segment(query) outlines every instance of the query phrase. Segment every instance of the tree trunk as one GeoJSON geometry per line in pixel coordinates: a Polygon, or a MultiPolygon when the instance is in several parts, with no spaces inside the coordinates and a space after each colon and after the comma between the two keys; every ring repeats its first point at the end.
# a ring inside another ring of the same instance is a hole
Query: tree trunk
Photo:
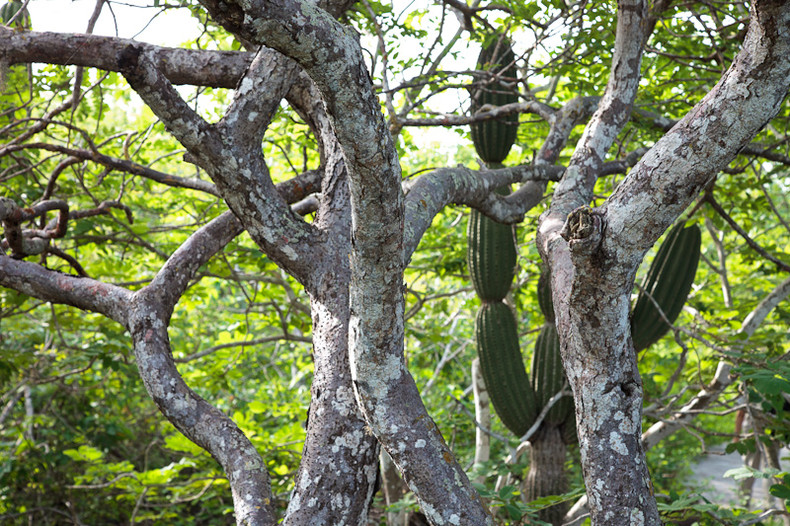
{"type": "MultiPolygon", "coordinates": [[[[477,422],[475,438],[475,449],[474,464],[482,464],[489,461],[490,457],[490,438],[487,431],[491,429],[491,423],[489,401],[489,397],[482,374],[480,370],[479,359],[475,358],[472,363],[471,370],[475,409],[475,418],[477,422]]],[[[483,484],[486,477],[482,475],[476,478],[476,483],[483,484]]]]}
{"type": "Polygon", "coordinates": [[[365,524],[369,505],[372,499],[378,468],[378,443],[373,435],[367,430],[354,397],[348,361],[348,269],[343,273],[334,274],[337,280],[321,297],[312,298],[314,376],[306,439],[302,459],[284,524],[291,525],[306,525],[365,524]]]}
{"type": "MultiPolygon", "coordinates": [[[[530,465],[527,476],[522,484],[522,492],[527,502],[545,496],[562,494],[567,492],[567,479],[565,471],[566,446],[562,439],[562,434],[559,427],[545,425],[531,438],[530,465]]],[[[566,502],[541,510],[538,515],[539,519],[557,526],[561,524],[568,507],[566,502]]]]}

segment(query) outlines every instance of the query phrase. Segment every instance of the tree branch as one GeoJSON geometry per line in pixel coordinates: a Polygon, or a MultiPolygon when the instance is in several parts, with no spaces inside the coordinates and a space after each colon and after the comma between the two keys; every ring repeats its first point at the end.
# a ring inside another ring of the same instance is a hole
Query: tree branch
{"type": "Polygon", "coordinates": [[[132,87],[157,116],[162,120],[165,126],[190,153],[205,163],[204,168],[208,169],[217,159],[216,152],[220,151],[222,144],[218,133],[184,101],[164,74],[157,69],[155,59],[151,50],[144,46],[131,42],[118,53],[119,69],[132,87]]]}
{"type": "Polygon", "coordinates": [[[21,63],[43,63],[92,67],[108,71],[121,72],[121,54],[128,46],[134,46],[150,57],[155,67],[173,84],[203,86],[234,89],[253,58],[253,54],[248,52],[195,50],[162,47],[127,39],[92,35],[13,31],[0,26],[0,58],[9,65],[21,63]]]}
{"type": "Polygon", "coordinates": [[[279,106],[281,99],[285,96],[299,71],[298,67],[292,60],[273,50],[261,47],[255,56],[248,69],[240,81],[232,102],[218,126],[225,137],[233,137],[245,140],[250,147],[259,151],[263,135],[279,106]]]}
{"type": "Polygon", "coordinates": [[[95,151],[72,148],[55,144],[38,142],[9,145],[0,149],[0,158],[15,151],[30,149],[37,149],[65,154],[79,160],[89,160],[118,171],[140,176],[171,187],[192,189],[204,192],[216,196],[220,196],[216,186],[210,182],[194,178],[184,178],[156,170],[124,159],[120,159],[105,155],[95,151]]]}
{"type": "MultiPolygon", "coordinates": [[[[164,277],[177,275],[176,260],[184,261],[180,256],[169,260],[173,265],[158,274],[159,281],[140,290],[131,297],[128,326],[133,340],[137,366],[146,389],[159,409],[181,433],[210,453],[223,468],[228,478],[233,496],[237,524],[274,525],[277,521],[273,509],[270,481],[262,459],[249,440],[230,418],[196,394],[185,384],[174,363],[167,333],[168,321],[173,308],[168,304],[178,298],[168,289],[164,277]]],[[[206,257],[211,250],[207,247],[205,251],[199,251],[200,256],[206,257]]],[[[214,221],[210,229],[222,222],[214,221]]]]}
{"type": "Polygon", "coordinates": [[[446,114],[438,118],[425,118],[419,119],[415,118],[398,120],[398,125],[402,127],[409,126],[462,126],[485,121],[492,120],[513,114],[528,113],[538,115],[545,121],[551,123],[555,120],[555,114],[556,110],[545,104],[535,101],[531,101],[524,103],[512,103],[501,106],[484,106],[472,116],[446,114]]]}
{"type": "Polygon", "coordinates": [[[753,240],[743,228],[725,211],[714,197],[710,191],[704,197],[704,201],[708,203],[719,215],[728,224],[745,240],[748,245],[765,259],[775,264],[779,270],[786,272],[790,272],[790,265],[779,259],[768,252],[753,240]]]}
{"type": "Polygon", "coordinates": [[[507,184],[541,181],[557,180],[564,171],[563,167],[544,164],[539,165],[525,165],[509,168],[475,171],[462,166],[454,168],[444,168],[422,175],[415,180],[407,181],[403,185],[406,193],[405,206],[403,262],[407,262],[437,213],[450,203],[467,205],[479,210],[496,221],[508,223],[520,222],[528,209],[525,205],[526,196],[517,192],[505,197],[495,193],[494,190],[507,184]]]}
{"type": "Polygon", "coordinates": [[[70,305],[80,309],[100,313],[121,324],[126,325],[131,293],[126,289],[88,278],[78,277],[47,269],[37,264],[13,259],[0,253],[0,285],[39,299],[56,303],[70,305]]]}
{"type": "Polygon", "coordinates": [[[607,152],[618,134],[629,118],[640,80],[640,66],[645,36],[644,20],[646,16],[647,4],[640,0],[619,0],[615,48],[609,81],[596,111],[580,139],[569,165],[569,169],[555,191],[551,209],[550,216],[564,221],[564,216],[577,207],[587,205],[592,197],[593,188],[607,152]]]}
{"type": "Polygon", "coordinates": [[[637,236],[628,235],[628,242],[637,241],[629,250],[634,261],[640,260],[649,248],[700,191],[756,134],[776,113],[787,92],[790,75],[790,43],[783,33],[790,21],[790,6],[765,0],[753,4],[751,22],[742,48],[729,70],[711,91],[643,157],[604,205],[605,210],[617,210],[617,214],[609,214],[607,231],[619,238],[630,232],[639,232],[637,236]]]}
{"type": "MultiPolygon", "coordinates": [[[[259,144],[252,144],[251,140],[263,133],[262,129],[253,137],[223,134],[227,126],[235,127],[239,120],[238,109],[252,103],[240,102],[240,97],[252,96],[242,86],[233,107],[232,119],[217,126],[211,126],[193,111],[183,100],[164,75],[156,69],[152,58],[143,47],[130,44],[119,55],[120,69],[132,86],[171,132],[209,173],[230,207],[242,221],[257,244],[275,261],[303,283],[308,283],[314,259],[311,246],[318,242],[314,229],[288,208],[285,202],[276,191],[262,157],[259,144]]],[[[285,94],[286,85],[280,76],[286,73],[280,69],[271,73],[262,84],[272,87],[277,84],[281,90],[268,93],[267,98],[278,102],[285,94]]],[[[268,122],[269,116],[259,116],[252,119],[259,123],[268,122]]],[[[274,111],[276,104],[266,103],[269,110],[274,111]]],[[[261,87],[256,94],[261,95],[261,87]]]]}
{"type": "MultiPolygon", "coordinates": [[[[740,155],[747,155],[762,158],[767,160],[785,165],[790,165],[790,157],[774,151],[771,151],[777,147],[758,143],[750,143],[742,147],[738,153],[740,155]]],[[[642,109],[635,109],[633,114],[636,118],[648,121],[655,127],[665,132],[671,130],[679,121],[642,109]]]]}

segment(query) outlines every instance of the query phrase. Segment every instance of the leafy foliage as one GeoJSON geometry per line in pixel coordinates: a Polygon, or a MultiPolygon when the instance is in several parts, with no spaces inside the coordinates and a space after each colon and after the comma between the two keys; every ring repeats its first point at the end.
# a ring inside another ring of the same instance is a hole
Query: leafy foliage
{"type": "MultiPolygon", "coordinates": [[[[106,319],[2,289],[0,293],[0,519],[10,524],[60,524],[75,516],[86,524],[226,524],[233,508],[225,477],[212,459],[158,415],[138,376],[125,329],[106,319]]],[[[765,256],[790,262],[790,178],[784,158],[790,121],[788,105],[755,141],[772,159],[742,152],[725,173],[720,173],[685,217],[703,228],[701,263],[686,307],[667,334],[639,358],[646,399],[644,427],[670,417],[712,378],[720,359],[733,363],[738,379],[705,415],[649,452],[650,469],[666,520],[731,525],[754,517],[745,510],[727,508],[688,492],[689,459],[703,450],[731,442],[736,410],[747,404],[758,418],[733,448],[747,454],[760,444],[785,444],[790,436],[787,415],[790,306],[781,302],[749,338],[739,332],[746,317],[788,274],[765,256]]],[[[0,103],[0,146],[19,144],[0,157],[0,194],[26,206],[51,197],[67,201],[72,210],[92,210],[105,201],[120,201],[125,207],[71,221],[67,236],[51,243],[72,260],[52,253],[40,257],[41,265],[69,274],[83,273],[135,289],[149,282],[163,263],[194,231],[227,209],[220,199],[206,192],[163,185],[146,177],[94,161],[91,151],[175,176],[209,182],[206,173],[182,159],[184,151],[116,73],[85,70],[79,104],[72,111],[64,105],[73,97],[75,68],[68,66],[7,67],[0,103]],[[46,120],[45,130],[33,139],[24,135],[46,120]]],[[[472,17],[473,34],[447,32],[453,14],[440,6],[358,3],[347,16],[369,50],[371,77],[381,89],[382,106],[392,122],[403,171],[407,177],[444,165],[478,166],[467,125],[441,128],[398,127],[401,120],[465,113],[483,28],[509,26],[519,72],[520,101],[536,100],[557,108],[578,97],[600,96],[608,76],[614,32],[615,2],[503,1],[472,17]]],[[[300,459],[312,377],[310,304],[301,286],[272,263],[244,234],[202,268],[173,313],[169,335],[183,378],[202,396],[231,416],[265,458],[279,508],[284,509],[300,459]]],[[[405,274],[408,365],[438,426],[463,464],[471,465],[475,446],[470,371],[477,300],[466,276],[465,242],[466,208],[449,207],[436,216],[405,274]]],[[[637,112],[618,138],[609,160],[620,160],[635,149],[652,146],[672,120],[680,118],[710,90],[734,57],[747,25],[747,2],[674,4],[660,16],[643,62],[637,112]]],[[[526,461],[506,467],[501,461],[515,444],[495,438],[480,490],[504,524],[527,524],[542,508],[580,495],[580,468],[569,460],[573,492],[525,504],[514,483],[496,487],[498,475],[523,477],[526,461]]],[[[518,313],[519,343],[527,363],[543,320],[536,293],[540,262],[534,242],[536,223],[547,202],[533,208],[518,228],[518,269],[509,301],[518,313]]],[[[301,116],[283,105],[261,146],[276,183],[320,164],[316,141],[301,116]]],[[[550,126],[531,114],[521,114],[517,140],[505,164],[529,163],[541,146],[550,126]]],[[[200,7],[181,3],[205,29],[192,48],[240,49],[242,45],[213,23],[200,7]]],[[[182,88],[198,112],[212,122],[220,118],[232,95],[226,90],[182,88]]],[[[779,471],[771,494],[790,503],[790,475],[779,471]]],[[[597,204],[614,191],[623,175],[601,178],[596,186],[597,204]]],[[[575,128],[557,162],[565,163],[582,130],[575,128]]],[[[22,3],[9,1],[0,13],[5,23],[11,7],[22,3]]],[[[493,421],[493,432],[507,435],[501,421],[493,421]]],[[[656,255],[647,256],[636,282],[656,255]]]]}

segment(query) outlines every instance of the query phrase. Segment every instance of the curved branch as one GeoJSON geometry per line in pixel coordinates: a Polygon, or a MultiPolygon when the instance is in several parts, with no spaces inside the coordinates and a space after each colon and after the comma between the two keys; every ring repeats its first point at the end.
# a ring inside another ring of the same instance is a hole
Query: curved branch
{"type": "Polygon", "coordinates": [[[216,161],[216,154],[222,146],[219,134],[185,102],[164,74],[156,66],[156,58],[148,47],[135,43],[131,43],[120,50],[117,58],[120,71],[132,87],[157,116],[162,120],[166,127],[189,152],[205,162],[209,166],[216,161]]]}
{"type": "Polygon", "coordinates": [[[270,481],[261,457],[249,440],[229,417],[200,397],[185,384],[174,363],[167,333],[167,323],[172,309],[166,306],[174,297],[162,288],[167,284],[160,281],[157,285],[150,285],[134,294],[129,303],[129,329],[132,336],[137,366],[146,389],[159,409],[177,429],[191,440],[208,451],[222,466],[228,478],[232,491],[237,524],[268,525],[277,524],[273,508],[270,481]]]}
{"type": "Polygon", "coordinates": [[[42,300],[74,306],[80,309],[100,313],[117,322],[126,325],[131,292],[123,288],[87,278],[73,276],[45,268],[35,263],[16,260],[0,254],[0,285],[42,300]]]}
{"type": "Polygon", "coordinates": [[[644,41],[646,34],[643,22],[647,14],[647,2],[640,0],[620,0],[618,4],[618,11],[615,48],[609,81],[596,111],[579,141],[570,163],[568,170],[554,193],[550,215],[562,218],[575,208],[585,205],[590,201],[595,183],[607,152],[618,134],[629,118],[640,80],[640,67],[644,41]]]}
{"type": "Polygon", "coordinates": [[[783,3],[765,0],[753,3],[751,22],[742,48],[728,71],[712,90],[644,156],[604,205],[605,209],[618,212],[608,215],[608,229],[622,244],[624,237],[636,242],[629,250],[633,259],[638,262],[649,248],[710,180],[734,158],[737,154],[777,112],[790,84],[790,42],[785,35],[790,21],[790,6],[783,3]]]}
{"type": "Polygon", "coordinates": [[[168,260],[149,285],[131,296],[128,325],[134,344],[134,350],[139,371],[147,391],[163,414],[186,436],[209,452],[220,464],[228,477],[233,495],[237,524],[276,524],[276,519],[272,504],[270,481],[261,457],[247,437],[229,417],[203,399],[188,387],[179,373],[174,362],[167,331],[173,309],[198,269],[244,229],[229,210],[222,214],[194,233],[168,260]]]}
{"type": "MultiPolygon", "coordinates": [[[[210,174],[229,206],[241,220],[256,243],[271,257],[302,283],[309,283],[315,259],[314,245],[321,245],[315,229],[292,211],[276,191],[260,151],[260,145],[249,142],[253,137],[224,134],[226,126],[234,127],[240,119],[239,113],[234,113],[231,120],[212,127],[189,107],[170,83],[156,67],[144,47],[130,45],[123,49],[119,57],[122,72],[132,86],[171,132],[210,174]]],[[[288,86],[281,79],[286,72],[280,68],[269,76],[262,86],[278,86],[281,92],[273,91],[267,94],[267,98],[279,102],[288,86]]],[[[246,103],[240,97],[256,96],[242,85],[233,108],[242,108],[246,103]]],[[[268,121],[268,116],[252,117],[259,123],[268,121]]],[[[276,105],[268,104],[269,111],[274,111],[276,105]]]]}
{"type": "MultiPolygon", "coordinates": [[[[400,170],[393,156],[382,154],[382,149],[390,149],[391,140],[369,77],[356,33],[343,27],[330,14],[311,2],[295,0],[281,2],[267,1],[240,5],[220,0],[203,0],[202,3],[212,15],[225,22],[226,27],[258,44],[262,44],[277,50],[296,61],[316,83],[322,94],[339,141],[343,147],[352,177],[358,172],[375,180],[379,174],[400,170]],[[310,35],[310,38],[297,38],[298,35],[310,35]]],[[[400,191],[399,187],[389,185],[390,191],[400,191]]]]}
{"type": "Polygon", "coordinates": [[[231,211],[228,210],[202,227],[193,234],[173,253],[146,288],[151,290],[150,294],[168,315],[164,322],[169,322],[169,316],[177,302],[183,294],[199,267],[206,263],[209,259],[243,231],[242,226],[231,211]]]}
{"type": "Polygon", "coordinates": [[[298,67],[292,60],[273,50],[261,47],[238,85],[232,102],[219,125],[224,136],[242,139],[251,147],[259,151],[264,133],[279,106],[281,99],[285,96],[299,71],[298,67]]]}
{"type": "Polygon", "coordinates": [[[184,178],[163,172],[123,159],[119,159],[96,152],[84,149],[77,149],[55,144],[37,142],[9,145],[0,149],[0,157],[12,152],[27,149],[37,149],[65,154],[81,161],[89,160],[115,170],[140,176],[171,187],[192,189],[204,192],[219,197],[219,192],[214,184],[210,182],[193,178],[184,178]]]}
{"type": "MultiPolygon", "coordinates": [[[[779,153],[773,150],[780,146],[784,146],[784,140],[781,144],[772,146],[759,143],[753,143],[747,144],[741,148],[738,154],[762,158],[767,160],[785,165],[790,165],[790,156],[779,153]]],[[[634,117],[648,121],[655,127],[665,132],[670,131],[679,121],[642,109],[635,109],[633,113],[634,117]]]]}
{"type": "Polygon", "coordinates": [[[451,203],[468,205],[479,210],[496,221],[510,223],[519,222],[528,209],[525,203],[529,196],[534,201],[540,200],[542,193],[536,198],[517,192],[506,197],[496,194],[492,191],[507,184],[555,180],[564,172],[564,167],[542,164],[491,170],[475,171],[462,166],[454,168],[443,168],[421,176],[415,180],[403,183],[406,193],[404,226],[403,261],[407,262],[436,214],[443,208],[451,203]]]}
{"type": "Polygon", "coordinates": [[[538,115],[545,121],[551,123],[555,120],[556,110],[545,104],[535,101],[523,103],[512,103],[501,106],[484,106],[472,116],[446,114],[437,118],[423,118],[399,119],[397,123],[399,127],[412,126],[462,126],[495,119],[508,115],[526,113],[538,115]]]}
{"type": "Polygon", "coordinates": [[[790,276],[781,283],[770,293],[764,298],[760,302],[743,320],[740,332],[744,333],[751,336],[772,310],[782,301],[790,295],[790,276]]]}
{"type": "Polygon", "coordinates": [[[0,245],[3,248],[11,248],[13,255],[22,258],[28,255],[39,254],[46,250],[50,239],[63,237],[66,232],[69,216],[69,207],[66,202],[59,200],[48,200],[40,202],[29,208],[21,208],[10,198],[0,197],[0,221],[4,228],[5,238],[0,245]],[[58,218],[44,229],[26,230],[21,229],[21,223],[43,215],[52,210],[58,210],[58,218]]]}
{"type": "Polygon", "coordinates": [[[9,30],[0,25],[0,56],[7,65],[33,62],[91,67],[117,72],[121,71],[120,55],[130,45],[139,47],[149,56],[155,65],[171,83],[234,89],[253,58],[253,54],[248,52],[195,50],[162,47],[127,39],[94,35],[20,31],[9,30]]]}
{"type": "Polygon", "coordinates": [[[721,206],[711,193],[707,192],[703,200],[710,205],[718,215],[738,233],[746,242],[749,246],[765,259],[775,264],[778,269],[785,272],[790,272],[790,265],[774,256],[764,249],[751,238],[748,234],[721,206]]]}

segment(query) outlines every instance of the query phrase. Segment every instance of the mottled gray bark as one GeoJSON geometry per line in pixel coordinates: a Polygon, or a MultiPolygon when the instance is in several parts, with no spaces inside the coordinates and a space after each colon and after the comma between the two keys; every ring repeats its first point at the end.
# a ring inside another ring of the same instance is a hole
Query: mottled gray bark
{"type": "Polygon", "coordinates": [[[752,8],[752,21],[743,49],[726,75],[710,94],[647,153],[603,206],[595,210],[583,207],[590,201],[594,182],[612,140],[625,122],[637,86],[644,2],[620,2],[615,57],[609,84],[598,111],[589,124],[556,191],[550,212],[540,221],[539,248],[551,266],[554,301],[564,363],[575,396],[582,461],[593,523],[611,525],[640,523],[660,525],[640,438],[642,390],[630,335],[629,300],[636,269],[647,250],[717,172],[723,168],[775,113],[788,87],[788,14],[790,10],[783,2],[756,2],[752,8]]]}
{"type": "MultiPolygon", "coordinates": [[[[131,41],[2,31],[1,63],[35,60],[96,66],[121,72],[172,133],[189,151],[190,159],[210,173],[214,186],[178,180],[100,155],[90,159],[107,166],[223,196],[238,220],[228,214],[198,233],[168,262],[151,285],[135,293],[90,280],[64,276],[0,254],[0,284],[40,298],[100,312],[130,327],[143,380],[157,405],[182,432],[211,452],[229,474],[239,523],[273,524],[268,478],[257,453],[231,421],[192,392],[177,373],[170,351],[166,328],[174,305],[198,265],[244,227],[265,253],[304,284],[311,298],[314,327],[315,376],[304,456],[285,521],[292,524],[362,523],[372,490],[377,446],[362,420],[391,455],[433,524],[492,524],[492,520],[425,409],[404,361],[403,270],[434,215],[450,202],[470,205],[501,221],[516,221],[543,196],[547,181],[562,175],[551,209],[540,221],[539,248],[552,269],[554,301],[564,360],[576,400],[584,469],[595,524],[659,523],[640,443],[641,386],[629,333],[628,306],[636,266],[653,243],[707,181],[730,160],[774,113],[788,86],[788,9],[783,2],[762,0],[754,3],[751,28],[742,52],[718,87],[644,157],[600,210],[586,210],[597,177],[623,167],[604,164],[607,151],[630,114],[638,82],[642,45],[656,19],[645,18],[645,1],[621,0],[611,80],[603,97],[573,100],[559,110],[530,103],[491,112],[532,111],[552,126],[534,165],[476,173],[463,169],[443,169],[415,180],[404,197],[396,151],[369,78],[357,35],[332,18],[348,6],[346,1],[321,4],[295,0],[240,2],[202,0],[210,15],[256,53],[227,54],[180,52],[131,41]],[[322,114],[310,122],[321,146],[322,168],[309,183],[322,188],[316,222],[308,224],[290,210],[287,199],[275,189],[261,153],[261,140],[275,109],[301,78],[300,68],[314,81],[322,96],[309,95],[303,115],[322,114]],[[209,124],[191,109],[172,86],[179,82],[239,87],[222,121],[209,124]],[[597,109],[567,169],[553,166],[574,127],[597,109]],[[513,196],[493,196],[489,190],[504,181],[525,183],[513,196]],[[75,46],[84,46],[83,63],[66,57],[75,46]]],[[[63,150],[62,154],[88,159],[88,153],[63,150]]]]}
{"type": "Polygon", "coordinates": [[[0,253],[0,285],[33,297],[59,304],[71,305],[80,309],[98,312],[122,324],[126,324],[128,313],[128,303],[131,293],[126,289],[92,279],[74,276],[46,269],[38,264],[14,259],[0,253]]]}
{"type": "Polygon", "coordinates": [[[390,454],[419,500],[426,515],[436,524],[490,524],[492,519],[424,407],[413,379],[406,368],[404,357],[403,242],[404,214],[399,165],[388,127],[381,114],[365,65],[357,37],[313,4],[306,2],[262,2],[241,7],[207,0],[204,4],[213,13],[243,9],[243,26],[234,27],[238,32],[249,31],[250,39],[278,50],[299,63],[321,91],[337,139],[343,150],[349,179],[352,225],[349,342],[350,362],[357,398],[370,428],[390,454]],[[294,39],[293,35],[306,35],[311,38],[294,39]]]}
{"type": "Polygon", "coordinates": [[[290,99],[306,117],[318,141],[325,173],[320,204],[314,226],[325,235],[326,242],[321,261],[316,263],[310,290],[313,325],[313,349],[314,371],[306,439],[302,458],[284,524],[305,525],[365,524],[377,477],[379,445],[376,439],[368,430],[355,399],[349,363],[348,342],[350,269],[348,255],[351,250],[351,216],[347,172],[344,159],[318,93],[306,78],[302,78],[292,87],[290,99]]]}
{"type": "Polygon", "coordinates": [[[540,220],[539,247],[551,270],[555,312],[564,365],[575,398],[576,416],[583,469],[594,525],[645,524],[656,525],[660,522],[640,441],[642,392],[641,383],[633,349],[629,351],[630,329],[628,322],[629,296],[633,278],[611,274],[610,265],[597,251],[600,240],[601,218],[585,209],[575,209],[591,201],[593,187],[609,147],[628,118],[638,85],[643,40],[642,25],[646,12],[646,1],[619,1],[615,50],[609,83],[596,111],[578,144],[565,175],[555,191],[550,211],[540,220]]]}
{"type": "Polygon", "coordinates": [[[246,52],[194,50],[161,47],[133,40],[94,35],[26,32],[13,30],[0,26],[0,35],[3,45],[0,57],[8,65],[39,62],[51,64],[74,65],[99,68],[108,71],[120,71],[120,53],[130,45],[138,46],[151,56],[155,65],[171,83],[228,88],[234,88],[252,60],[254,54],[246,52]]]}
{"type": "MultiPolygon", "coordinates": [[[[274,187],[260,152],[261,141],[272,115],[297,78],[296,64],[273,50],[260,49],[239,84],[233,101],[222,120],[215,125],[209,125],[188,109],[154,66],[155,56],[146,58],[144,49],[131,46],[122,52],[121,68],[132,85],[194,157],[209,173],[228,204],[244,224],[251,236],[266,253],[304,284],[310,294],[314,323],[314,350],[315,370],[309,421],[303,458],[285,520],[289,524],[347,524],[364,522],[376,475],[377,447],[375,439],[365,430],[353,397],[347,351],[350,231],[350,213],[345,164],[327,120],[320,117],[321,103],[314,95],[310,114],[323,147],[324,174],[322,202],[316,224],[308,225],[291,213],[274,187]]],[[[246,25],[237,28],[230,9],[217,19],[248,43],[260,43],[246,25]]]]}
{"type": "Polygon", "coordinates": [[[189,240],[174,253],[150,284],[134,294],[129,304],[128,327],[132,337],[138,369],[147,391],[164,415],[186,436],[209,452],[223,468],[228,478],[233,496],[237,524],[262,525],[276,524],[269,479],[264,462],[250,441],[229,417],[200,397],[185,384],[173,361],[167,329],[174,306],[199,267],[243,230],[231,213],[227,212],[192,235],[189,240]]]}

